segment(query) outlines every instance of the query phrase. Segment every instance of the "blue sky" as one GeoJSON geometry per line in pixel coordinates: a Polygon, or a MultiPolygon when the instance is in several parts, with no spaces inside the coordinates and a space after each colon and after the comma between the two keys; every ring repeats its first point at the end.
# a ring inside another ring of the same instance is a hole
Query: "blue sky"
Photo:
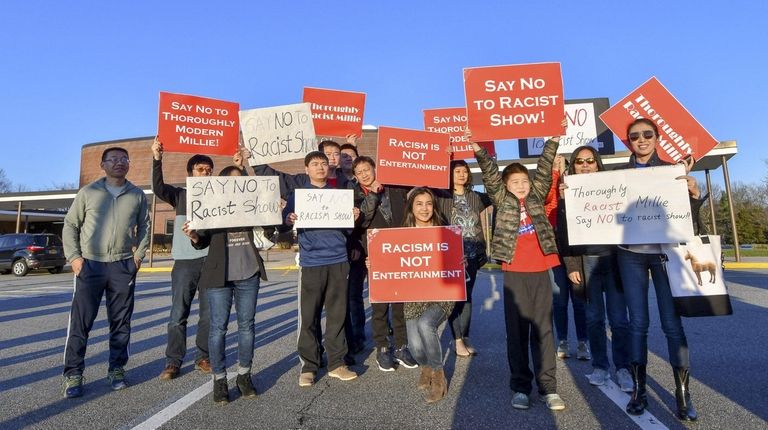
{"type": "MultiPolygon", "coordinates": [[[[768,8],[763,1],[605,2],[582,1],[532,2],[412,2],[400,1],[376,2],[137,1],[133,2],[3,2],[0,6],[0,120],[2,125],[0,167],[13,182],[35,189],[78,180],[80,148],[86,143],[156,134],[158,91],[170,91],[238,101],[243,109],[299,102],[304,85],[367,92],[365,124],[423,128],[423,108],[462,106],[463,102],[462,67],[552,61],[561,61],[566,99],[608,97],[613,104],[651,76],[655,75],[718,140],[738,140],[739,152],[729,164],[733,181],[757,182],[765,176],[768,151],[763,139],[767,115],[768,87],[766,81],[768,33],[763,25],[768,8]]],[[[722,184],[722,171],[717,170],[712,180],[722,184]]],[[[517,155],[516,144],[501,154],[517,155]]]]}

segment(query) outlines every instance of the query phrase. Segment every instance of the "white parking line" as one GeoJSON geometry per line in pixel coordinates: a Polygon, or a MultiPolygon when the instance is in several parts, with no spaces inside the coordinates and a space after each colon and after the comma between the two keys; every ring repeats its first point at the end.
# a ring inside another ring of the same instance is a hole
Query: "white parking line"
{"type": "Polygon", "coordinates": [[[188,408],[211,392],[213,385],[213,381],[211,380],[194,390],[133,428],[133,430],[153,430],[158,428],[188,408]]]}
{"type": "Polygon", "coordinates": [[[647,410],[641,415],[637,416],[631,415],[626,412],[625,406],[630,401],[630,396],[619,388],[612,380],[608,380],[604,385],[596,387],[624,412],[631,420],[643,430],[656,430],[669,429],[647,410]]]}

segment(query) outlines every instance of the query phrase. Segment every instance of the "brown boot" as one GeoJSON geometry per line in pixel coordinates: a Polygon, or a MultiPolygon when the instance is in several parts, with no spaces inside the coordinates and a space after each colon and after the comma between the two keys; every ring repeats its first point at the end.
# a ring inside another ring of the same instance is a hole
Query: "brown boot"
{"type": "Polygon", "coordinates": [[[428,403],[432,403],[436,402],[440,400],[446,395],[447,391],[447,383],[443,369],[432,372],[431,384],[425,398],[428,403]]]}
{"type": "Polygon", "coordinates": [[[422,371],[417,385],[417,388],[421,390],[425,390],[429,389],[431,381],[432,374],[433,372],[431,367],[421,366],[422,371]]]}

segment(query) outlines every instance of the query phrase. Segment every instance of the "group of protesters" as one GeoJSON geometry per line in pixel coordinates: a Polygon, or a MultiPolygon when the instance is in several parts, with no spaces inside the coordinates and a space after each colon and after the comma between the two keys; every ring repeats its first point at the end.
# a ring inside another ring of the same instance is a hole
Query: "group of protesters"
{"type": "MultiPolygon", "coordinates": [[[[569,245],[562,176],[605,171],[599,152],[587,145],[574,150],[568,162],[558,154],[559,136],[547,140],[532,176],[522,163],[508,164],[502,171],[484,147],[472,142],[486,192],[474,192],[469,164],[461,160],[451,161],[449,190],[384,185],[377,180],[375,160],[359,153],[353,135],[343,144],[328,140],[304,157],[305,173],[287,174],[262,164],[246,170],[247,150],[238,151],[218,176],[247,175],[278,176],[284,205],[282,229],[292,229],[296,221],[294,190],[337,188],[354,190],[354,228],[298,228],[299,261],[298,290],[298,323],[299,387],[312,387],[324,366],[328,377],[346,381],[359,377],[354,368],[358,355],[367,349],[364,287],[371,261],[367,258],[367,229],[461,225],[466,279],[466,301],[387,303],[372,303],[371,331],[377,369],[388,373],[400,367],[421,370],[416,384],[429,404],[441,400],[448,392],[440,334],[443,323],[450,329],[452,350],[457,357],[470,358],[482,352],[482,346],[470,341],[473,291],[479,270],[489,261],[500,262],[504,282],[503,299],[512,408],[529,409],[534,378],[540,399],[553,411],[565,410],[565,403],[557,392],[556,360],[571,357],[567,331],[569,298],[572,303],[577,339],[576,358],[593,361],[589,383],[598,386],[610,382],[611,372],[607,351],[606,314],[611,332],[611,355],[619,389],[632,394],[626,412],[640,416],[647,406],[646,383],[649,273],[653,280],[662,328],[666,337],[676,385],[677,417],[684,421],[698,418],[688,390],[689,364],[687,343],[681,320],[675,311],[660,245],[569,245]],[[482,213],[494,210],[490,251],[487,255],[482,213]]],[[[236,384],[243,398],[257,395],[252,379],[256,309],[259,287],[268,277],[255,237],[266,234],[263,228],[247,227],[193,230],[186,221],[186,190],[163,182],[163,145],[156,138],[153,145],[152,189],[155,195],[175,208],[170,314],[165,366],[158,378],[168,381],[179,376],[185,355],[188,319],[195,294],[199,300],[195,369],[213,376],[213,402],[229,402],[224,345],[233,301],[238,325],[238,366],[236,384]]],[[[110,329],[108,382],[115,391],[127,387],[125,375],[136,275],[148,246],[150,230],[147,200],[143,192],[125,179],[131,163],[126,149],[114,147],[104,150],[100,164],[107,176],[81,189],[65,219],[63,234],[65,253],[75,273],[75,289],[66,341],[63,390],[65,397],[82,397],[84,361],[88,335],[105,291],[110,329]]],[[[640,118],[626,129],[632,154],[624,169],[665,165],[656,152],[660,134],[654,122],[640,118]]],[[[188,176],[212,176],[215,170],[212,158],[196,154],[187,161],[188,176]]],[[[687,175],[677,179],[687,180],[695,232],[703,232],[698,213],[701,203],[696,181],[687,175]]],[[[695,160],[684,161],[689,172],[695,160]]]]}

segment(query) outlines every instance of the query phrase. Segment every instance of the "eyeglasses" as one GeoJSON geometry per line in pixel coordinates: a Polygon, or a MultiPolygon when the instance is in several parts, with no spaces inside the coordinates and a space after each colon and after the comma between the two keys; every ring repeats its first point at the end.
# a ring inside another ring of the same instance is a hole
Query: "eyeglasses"
{"type": "Polygon", "coordinates": [[[194,168],[194,172],[195,171],[199,173],[212,173],[212,168],[208,167],[197,167],[199,168],[194,168]]]}
{"type": "Polygon", "coordinates": [[[589,164],[591,165],[596,163],[596,159],[591,157],[589,158],[578,158],[574,159],[574,164],[579,165],[585,164],[589,164]]]}
{"type": "MultiPolygon", "coordinates": [[[[652,138],[655,136],[655,132],[652,130],[646,130],[642,131],[642,137],[647,140],[652,138]]],[[[631,142],[632,141],[636,141],[640,138],[641,134],[641,132],[630,132],[628,136],[631,142]]]]}
{"type": "Polygon", "coordinates": [[[117,157],[107,158],[102,161],[104,162],[108,162],[114,165],[120,163],[125,164],[129,164],[131,160],[127,157],[123,156],[124,157],[115,158],[117,157]]]}

